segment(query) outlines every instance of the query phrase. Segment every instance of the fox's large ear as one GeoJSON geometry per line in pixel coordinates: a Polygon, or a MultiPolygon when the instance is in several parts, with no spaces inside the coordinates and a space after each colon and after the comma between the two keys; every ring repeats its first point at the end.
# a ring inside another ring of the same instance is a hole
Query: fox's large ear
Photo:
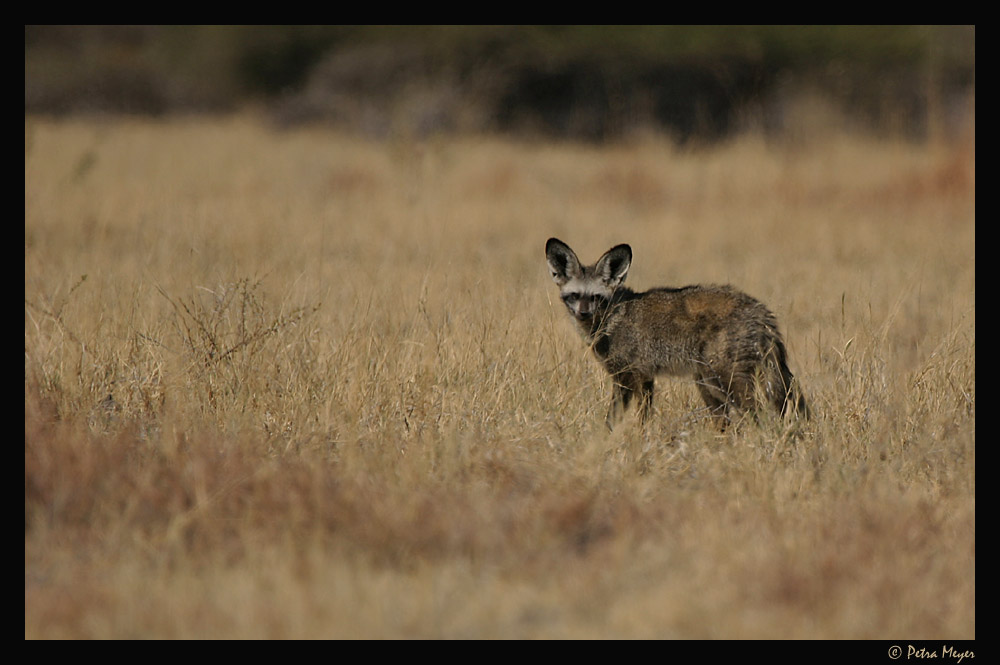
{"type": "Polygon", "coordinates": [[[598,261],[595,265],[595,271],[606,285],[612,289],[618,287],[625,280],[632,261],[632,250],[628,244],[620,244],[607,251],[598,261]]]}
{"type": "Polygon", "coordinates": [[[560,287],[575,276],[579,276],[582,272],[578,258],[571,248],[563,242],[555,238],[550,238],[546,244],[546,257],[551,276],[560,287]]]}

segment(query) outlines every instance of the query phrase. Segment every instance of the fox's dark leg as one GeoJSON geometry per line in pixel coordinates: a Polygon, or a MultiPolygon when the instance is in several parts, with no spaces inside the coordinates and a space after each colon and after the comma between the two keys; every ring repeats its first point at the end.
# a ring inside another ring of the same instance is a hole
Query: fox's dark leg
{"type": "Polygon", "coordinates": [[[727,413],[728,394],[717,376],[708,374],[698,374],[695,379],[699,392],[708,409],[709,413],[718,426],[724,429],[727,421],[727,413]]]}
{"type": "Polygon", "coordinates": [[[606,419],[606,425],[610,432],[622,419],[623,415],[631,400],[634,391],[631,387],[622,384],[619,378],[613,379],[612,395],[612,399],[606,419]]]}
{"type": "Polygon", "coordinates": [[[757,402],[756,398],[759,382],[758,384],[757,374],[751,369],[735,371],[730,379],[728,387],[731,407],[736,411],[748,411],[753,409],[757,402]]]}
{"type": "MultiPolygon", "coordinates": [[[[606,420],[606,424],[609,430],[613,430],[616,425],[621,421],[636,391],[643,391],[644,387],[637,376],[624,372],[612,375],[613,382],[612,395],[612,400],[606,420]]],[[[641,393],[640,397],[646,401],[645,393],[641,393]]]]}
{"type": "Polygon", "coordinates": [[[651,412],[654,389],[654,379],[643,379],[639,391],[639,408],[640,422],[645,425],[651,412]]]}
{"type": "Polygon", "coordinates": [[[644,378],[639,375],[630,373],[620,373],[613,376],[613,396],[606,423],[610,431],[621,421],[633,397],[637,395],[640,421],[644,424],[648,419],[651,409],[654,390],[654,380],[644,378]]]}

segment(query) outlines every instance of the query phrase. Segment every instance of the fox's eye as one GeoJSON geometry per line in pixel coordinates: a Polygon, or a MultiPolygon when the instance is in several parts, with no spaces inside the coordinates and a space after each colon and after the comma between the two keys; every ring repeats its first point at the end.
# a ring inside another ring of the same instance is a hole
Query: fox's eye
{"type": "Polygon", "coordinates": [[[580,298],[580,294],[571,293],[562,296],[563,301],[567,303],[572,303],[578,301],[580,298]]]}

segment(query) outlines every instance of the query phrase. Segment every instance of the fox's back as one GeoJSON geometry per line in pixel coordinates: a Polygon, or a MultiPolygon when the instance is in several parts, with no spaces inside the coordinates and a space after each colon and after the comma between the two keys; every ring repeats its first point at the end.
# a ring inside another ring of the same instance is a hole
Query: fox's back
{"type": "Polygon", "coordinates": [[[733,363],[746,356],[761,357],[776,340],[780,341],[774,316],[761,302],[730,286],[702,285],[677,288],[658,288],[643,292],[623,291],[603,322],[602,330],[594,339],[595,351],[602,360],[616,369],[628,367],[646,374],[681,374],[698,373],[704,366],[733,363]]]}

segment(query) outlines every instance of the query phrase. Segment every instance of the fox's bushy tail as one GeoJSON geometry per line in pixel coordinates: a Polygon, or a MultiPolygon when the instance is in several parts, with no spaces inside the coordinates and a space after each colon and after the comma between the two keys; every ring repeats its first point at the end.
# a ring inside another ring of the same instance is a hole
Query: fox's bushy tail
{"type": "Polygon", "coordinates": [[[766,363],[768,371],[771,375],[765,383],[768,398],[782,416],[787,416],[792,411],[800,417],[810,418],[810,411],[798,382],[789,369],[787,363],[787,354],[783,343],[779,338],[773,344],[766,363]]]}

